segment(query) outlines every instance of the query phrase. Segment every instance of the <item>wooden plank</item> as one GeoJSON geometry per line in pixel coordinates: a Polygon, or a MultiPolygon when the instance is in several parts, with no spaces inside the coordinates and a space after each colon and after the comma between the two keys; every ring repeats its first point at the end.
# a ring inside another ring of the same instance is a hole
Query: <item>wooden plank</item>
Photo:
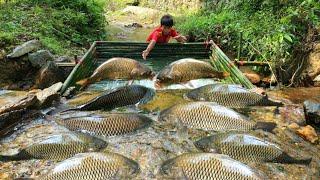
{"type": "Polygon", "coordinates": [[[55,64],[59,67],[72,67],[76,66],[76,63],[64,63],[58,62],[55,64]]]}
{"type": "Polygon", "coordinates": [[[268,63],[266,62],[252,61],[233,61],[236,65],[241,66],[268,66],[268,63]]]}

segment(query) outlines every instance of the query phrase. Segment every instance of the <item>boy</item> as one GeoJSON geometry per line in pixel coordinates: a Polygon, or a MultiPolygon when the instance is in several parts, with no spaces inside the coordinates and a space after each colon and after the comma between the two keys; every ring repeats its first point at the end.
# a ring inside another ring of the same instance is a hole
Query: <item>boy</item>
{"type": "Polygon", "coordinates": [[[147,57],[150,52],[154,47],[156,43],[168,43],[171,37],[179,42],[183,43],[186,42],[187,38],[184,36],[178,34],[172,27],[174,24],[173,19],[171,15],[164,15],[161,19],[161,26],[154,29],[152,33],[148,36],[147,41],[149,44],[147,48],[142,52],[142,56],[145,61],[147,57]]]}

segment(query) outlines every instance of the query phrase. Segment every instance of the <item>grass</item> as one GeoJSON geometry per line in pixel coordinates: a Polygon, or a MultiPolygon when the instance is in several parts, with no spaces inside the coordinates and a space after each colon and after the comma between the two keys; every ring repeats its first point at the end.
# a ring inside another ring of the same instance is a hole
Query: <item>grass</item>
{"type": "Polygon", "coordinates": [[[105,29],[104,4],[101,0],[84,1],[84,0],[65,1],[61,4],[59,4],[60,1],[52,1],[23,0],[11,1],[5,4],[3,0],[0,3],[0,48],[9,51],[15,46],[28,40],[35,39],[39,39],[44,47],[56,54],[67,55],[79,54],[83,47],[87,47],[92,41],[104,39],[106,35],[105,29]]]}

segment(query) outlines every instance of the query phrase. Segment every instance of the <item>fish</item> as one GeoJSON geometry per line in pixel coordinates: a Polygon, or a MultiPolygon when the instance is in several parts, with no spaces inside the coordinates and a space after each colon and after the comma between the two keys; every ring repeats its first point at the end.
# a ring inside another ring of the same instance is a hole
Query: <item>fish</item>
{"type": "Polygon", "coordinates": [[[271,122],[255,122],[250,120],[243,115],[231,109],[217,104],[212,102],[186,102],[188,103],[178,104],[173,106],[160,112],[159,121],[171,123],[177,123],[190,128],[206,130],[221,131],[230,131],[234,130],[243,131],[247,131],[257,129],[262,129],[267,131],[271,131],[275,128],[276,124],[271,122]]]}
{"type": "Polygon", "coordinates": [[[149,79],[147,78],[153,79],[151,78],[155,76],[155,73],[147,66],[133,59],[128,58],[117,57],[109,59],[103,63],[97,68],[95,70],[92,75],[88,78],[81,81],[78,84],[82,85],[83,88],[89,85],[90,84],[103,80],[109,79],[110,80],[115,80],[120,79],[124,80],[143,79],[149,79]]]}
{"type": "Polygon", "coordinates": [[[225,154],[229,156],[234,159],[238,160],[242,162],[273,162],[277,163],[298,164],[304,164],[309,165],[313,158],[299,160],[294,158],[290,156],[285,152],[277,145],[254,136],[247,134],[240,133],[234,132],[228,133],[218,133],[218,134],[202,138],[194,143],[197,148],[205,152],[212,152],[221,154],[225,154]]]}
{"type": "Polygon", "coordinates": [[[195,79],[208,78],[223,78],[229,75],[226,73],[218,71],[217,71],[207,62],[202,61],[190,58],[186,58],[174,62],[165,67],[160,71],[156,77],[157,78],[157,82],[159,85],[164,84],[169,84],[185,82],[195,79]]]}
{"type": "Polygon", "coordinates": [[[199,179],[203,180],[216,179],[241,180],[255,180],[266,179],[264,174],[248,166],[225,155],[220,154],[208,153],[185,153],[172,159],[167,160],[161,165],[160,172],[163,176],[167,178],[180,179],[197,180],[199,179]]]}
{"type": "Polygon", "coordinates": [[[271,100],[266,96],[248,90],[238,85],[231,85],[218,83],[214,83],[216,84],[206,85],[201,87],[193,90],[189,92],[185,95],[188,99],[199,101],[208,101],[215,102],[219,104],[227,107],[238,108],[244,108],[250,106],[280,106],[284,105],[280,102],[276,102],[271,100]]]}
{"type": "Polygon", "coordinates": [[[33,144],[23,149],[17,154],[10,156],[6,156],[0,155],[0,161],[13,161],[33,159],[59,160],[62,160],[73,156],[78,153],[99,151],[107,146],[107,143],[101,139],[84,134],[80,133],[64,133],[62,134],[49,136],[44,140],[33,144]]]}
{"type": "Polygon", "coordinates": [[[113,153],[82,153],[74,156],[59,163],[47,174],[40,178],[44,180],[80,180],[90,180],[121,179],[131,179],[137,176],[140,172],[140,167],[138,163],[130,159],[119,154],[113,153]]]}
{"type": "Polygon", "coordinates": [[[59,124],[64,126],[70,130],[75,131],[79,131],[88,133],[92,135],[101,136],[108,136],[121,135],[137,131],[137,130],[148,127],[153,121],[146,116],[136,113],[111,113],[106,115],[100,116],[76,117],[64,119],[58,119],[55,121],[59,124]]]}
{"type": "Polygon", "coordinates": [[[89,111],[103,109],[109,110],[113,109],[117,107],[121,107],[129,105],[140,104],[144,104],[151,100],[155,94],[155,90],[139,85],[126,85],[128,86],[124,86],[117,88],[110,90],[112,91],[107,91],[98,96],[99,97],[94,98],[87,103],[86,103],[75,108],[68,109],[60,112],[60,113],[68,111],[75,111],[84,110],[89,111]]]}

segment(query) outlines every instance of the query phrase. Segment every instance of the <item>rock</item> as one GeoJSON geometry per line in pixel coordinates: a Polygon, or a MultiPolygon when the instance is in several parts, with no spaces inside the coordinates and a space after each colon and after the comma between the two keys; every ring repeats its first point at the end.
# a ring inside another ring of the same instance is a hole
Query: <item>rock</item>
{"type": "Polygon", "coordinates": [[[291,129],[296,130],[300,128],[300,126],[296,123],[291,123],[288,127],[291,129]]]}
{"type": "Polygon", "coordinates": [[[308,101],[304,101],[304,106],[306,118],[307,121],[312,123],[319,124],[320,122],[320,103],[318,103],[313,101],[307,100],[308,101]]]}
{"type": "Polygon", "coordinates": [[[6,56],[9,58],[15,58],[20,57],[30,52],[40,48],[41,44],[38,40],[32,40],[30,41],[29,41],[21,45],[16,47],[13,51],[13,52],[6,56]]]}
{"type": "Polygon", "coordinates": [[[73,58],[66,56],[63,56],[59,57],[53,61],[57,62],[61,62],[59,63],[64,62],[74,62],[73,58]]]}
{"type": "Polygon", "coordinates": [[[76,92],[76,90],[77,90],[75,86],[71,86],[73,87],[70,87],[64,92],[62,96],[67,98],[71,98],[76,92]]]}
{"type": "Polygon", "coordinates": [[[37,106],[40,108],[42,108],[47,107],[51,105],[53,101],[59,99],[60,95],[60,93],[59,92],[62,87],[63,83],[59,82],[37,93],[36,94],[37,99],[38,97],[39,102],[37,106]]]}
{"type": "Polygon", "coordinates": [[[260,76],[256,73],[252,72],[248,73],[243,73],[250,81],[250,82],[254,84],[258,84],[261,80],[260,76]]]}
{"type": "Polygon", "coordinates": [[[297,130],[297,134],[304,138],[305,139],[311,142],[312,143],[316,143],[318,140],[319,139],[315,130],[312,126],[308,125],[307,126],[300,128],[302,129],[297,130]]]}
{"type": "Polygon", "coordinates": [[[288,124],[295,123],[299,125],[300,126],[306,125],[306,122],[304,110],[302,105],[296,104],[292,104],[290,105],[286,105],[282,107],[279,107],[279,110],[281,121],[286,123],[288,124]]]}
{"type": "Polygon", "coordinates": [[[53,61],[54,57],[53,56],[49,51],[45,50],[40,50],[34,53],[30,54],[29,55],[28,57],[33,67],[42,67],[49,61],[53,61]]]}
{"type": "Polygon", "coordinates": [[[38,100],[36,96],[32,94],[29,94],[17,102],[12,103],[5,106],[2,106],[0,109],[0,114],[2,114],[8,112],[15,111],[13,110],[28,109],[33,108],[38,102],[38,100]]]}
{"type": "Polygon", "coordinates": [[[35,83],[35,87],[39,89],[43,89],[49,87],[54,84],[58,82],[63,82],[65,78],[64,77],[64,72],[52,61],[50,61],[46,63],[46,65],[41,68],[38,73],[36,77],[35,83]]]}
{"type": "Polygon", "coordinates": [[[132,23],[124,25],[124,27],[129,28],[140,28],[144,27],[140,24],[135,22],[133,23],[132,23]]]}
{"type": "Polygon", "coordinates": [[[308,61],[308,65],[306,69],[306,71],[308,75],[312,80],[320,74],[320,43],[318,43],[313,46],[313,50],[309,55],[308,61]]]}
{"type": "Polygon", "coordinates": [[[314,81],[314,86],[319,87],[320,87],[320,75],[318,75],[315,79],[314,77],[313,83],[314,81]]]}

